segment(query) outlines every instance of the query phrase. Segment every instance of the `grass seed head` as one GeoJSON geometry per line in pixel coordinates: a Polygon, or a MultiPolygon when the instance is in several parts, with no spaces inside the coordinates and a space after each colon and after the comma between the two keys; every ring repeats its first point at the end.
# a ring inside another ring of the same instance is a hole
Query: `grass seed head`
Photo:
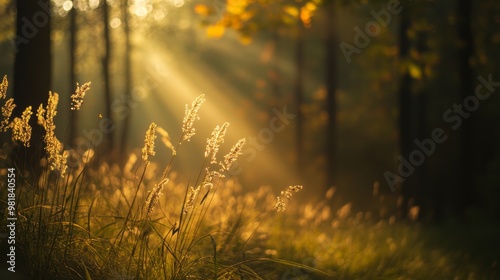
{"type": "Polygon", "coordinates": [[[194,121],[198,119],[199,119],[198,111],[201,106],[201,105],[205,100],[204,95],[199,95],[192,103],[191,107],[190,109],[186,103],[185,111],[185,115],[183,120],[182,131],[182,140],[180,141],[189,141],[191,137],[195,134],[195,128],[193,128],[194,121]]]}
{"type": "Polygon", "coordinates": [[[286,208],[286,205],[280,197],[278,195],[276,202],[274,206],[274,209],[278,212],[284,212],[286,208]]]}
{"type": "Polygon", "coordinates": [[[163,188],[169,182],[168,178],[164,178],[159,184],[156,184],[152,191],[149,194],[145,203],[144,208],[145,211],[147,216],[150,216],[155,207],[158,202],[160,197],[161,197],[163,188]]]}
{"type": "Polygon", "coordinates": [[[242,138],[232,147],[229,153],[224,156],[224,161],[220,162],[221,168],[222,166],[221,172],[225,171],[229,171],[233,164],[242,153],[242,149],[247,139],[243,138],[242,138]]]}
{"type": "Polygon", "coordinates": [[[145,135],[145,141],[144,139],[145,144],[142,150],[142,159],[147,163],[145,164],[149,164],[149,157],[155,155],[155,150],[154,152],[155,147],[155,143],[154,143],[156,136],[156,129],[157,125],[153,122],[154,123],[151,123],[145,135]]]}
{"type": "Polygon", "coordinates": [[[76,89],[75,93],[71,95],[71,99],[72,101],[71,105],[71,110],[79,110],[81,107],[82,103],[83,103],[86,92],[90,89],[91,82],[87,82],[81,86],[77,83],[76,85],[76,89]]]}
{"type": "Polygon", "coordinates": [[[290,186],[285,190],[281,192],[281,196],[279,196],[278,195],[277,200],[273,208],[277,211],[280,212],[284,212],[286,208],[286,204],[283,199],[283,197],[289,200],[290,200],[293,194],[293,192],[297,192],[301,190],[303,187],[300,185],[293,185],[295,186],[290,186]]]}
{"type": "Polygon", "coordinates": [[[213,180],[215,176],[220,177],[218,178],[222,178],[226,177],[221,173],[217,171],[210,171],[208,167],[206,168],[206,172],[203,180],[201,184],[201,186],[205,188],[209,188],[210,190],[214,187],[213,180]]]}
{"type": "Polygon", "coordinates": [[[0,85],[0,99],[5,99],[8,87],[8,82],[7,75],[5,75],[2,80],[1,84],[0,85]]]}
{"type": "Polygon", "coordinates": [[[32,106],[28,106],[22,114],[21,118],[18,117],[14,118],[10,126],[12,130],[12,137],[13,141],[20,141],[26,147],[30,146],[29,140],[30,141],[32,130],[32,128],[29,123],[32,113],[32,106]]]}
{"type": "Polygon", "coordinates": [[[200,189],[200,185],[196,188],[190,187],[190,190],[187,196],[186,203],[184,208],[184,212],[186,213],[190,211],[194,206],[194,202],[200,189]]]}
{"type": "Polygon", "coordinates": [[[48,162],[50,166],[51,170],[58,170],[63,178],[66,172],[67,166],[67,154],[63,154],[63,144],[59,141],[55,135],[55,129],[54,118],[57,114],[57,107],[59,99],[59,95],[56,93],[49,92],[49,96],[46,108],[44,108],[43,104],[40,105],[37,111],[38,124],[39,124],[44,128],[45,132],[44,141],[46,145],[45,149],[48,155],[48,162]]]}
{"type": "Polygon", "coordinates": [[[205,153],[205,158],[210,158],[210,162],[212,163],[216,163],[216,155],[219,149],[220,144],[224,142],[224,139],[229,123],[225,122],[222,126],[217,125],[213,132],[212,131],[211,137],[207,139],[207,143],[205,153]]]}
{"type": "Polygon", "coordinates": [[[0,124],[0,130],[3,130],[1,131],[6,132],[9,127],[9,120],[11,116],[13,111],[16,106],[14,103],[14,99],[10,98],[11,99],[8,99],[4,105],[3,105],[1,110],[3,118],[2,122],[0,124]]]}

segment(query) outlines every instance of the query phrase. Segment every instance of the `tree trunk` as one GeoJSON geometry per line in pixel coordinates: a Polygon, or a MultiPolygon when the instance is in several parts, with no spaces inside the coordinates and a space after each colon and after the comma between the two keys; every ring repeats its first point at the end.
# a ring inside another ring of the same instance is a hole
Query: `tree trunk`
{"type": "MultiPolygon", "coordinates": [[[[471,27],[471,12],[472,6],[470,0],[458,0],[457,12],[458,14],[458,23],[457,28],[459,40],[458,56],[460,89],[461,95],[461,100],[465,100],[468,97],[474,94],[473,75],[473,71],[470,62],[474,52],[473,45],[473,39],[471,27]]],[[[462,178],[457,190],[456,191],[457,197],[454,203],[455,214],[463,218],[466,208],[470,205],[472,198],[475,173],[474,164],[473,134],[474,136],[472,121],[474,117],[472,113],[470,118],[464,118],[461,129],[461,152],[462,156],[461,160],[460,171],[462,178]]]]}
{"type": "Polygon", "coordinates": [[[304,58],[304,27],[300,21],[298,24],[298,30],[296,46],[295,59],[296,73],[294,90],[295,96],[295,106],[297,111],[296,124],[296,157],[297,166],[296,166],[299,176],[301,176],[303,172],[304,154],[304,142],[303,121],[304,119],[302,107],[303,99],[304,58]]]}
{"type": "MultiPolygon", "coordinates": [[[[416,116],[416,139],[423,139],[428,138],[429,133],[427,125],[427,114],[428,110],[427,103],[428,94],[427,83],[428,83],[427,78],[423,69],[425,66],[425,61],[419,63],[422,73],[423,84],[417,93],[415,102],[416,116]]],[[[428,199],[430,195],[428,192],[428,160],[426,159],[418,168],[416,176],[416,191],[415,204],[420,207],[419,215],[419,219],[423,219],[427,215],[428,207],[428,199]]],[[[416,43],[416,50],[421,58],[430,50],[427,45],[428,37],[427,31],[421,31],[417,34],[416,43]]]]}
{"type": "MultiPolygon", "coordinates": [[[[69,93],[72,94],[75,90],[77,81],[76,78],[76,40],[77,36],[76,11],[76,1],[73,1],[73,6],[69,13],[70,22],[69,31],[69,43],[70,61],[69,65],[70,69],[70,84],[69,93]]],[[[69,141],[68,143],[75,149],[77,144],[76,142],[78,126],[78,115],[76,111],[70,110],[69,115],[70,113],[69,141]]]]}
{"type": "MultiPolygon", "coordinates": [[[[105,48],[102,61],[103,67],[104,88],[105,102],[105,118],[109,119],[112,123],[116,125],[113,120],[113,113],[111,107],[112,99],[111,80],[110,76],[111,60],[111,41],[109,23],[109,8],[107,3],[104,0],[102,5],[103,13],[103,22],[104,26],[103,30],[104,36],[105,48]]],[[[110,132],[105,134],[105,142],[103,148],[106,153],[111,153],[114,141],[114,135],[113,131],[108,131],[110,132]]]]}
{"type": "Polygon", "coordinates": [[[272,64],[269,76],[271,83],[272,87],[272,91],[273,97],[278,100],[281,96],[281,82],[280,63],[280,59],[278,55],[279,53],[280,40],[278,31],[276,31],[278,30],[272,31],[272,41],[274,46],[273,51],[272,61],[271,64],[272,64]]]}
{"type": "Polygon", "coordinates": [[[124,91],[126,103],[125,105],[127,108],[125,116],[124,116],[122,133],[121,138],[121,148],[120,155],[126,158],[126,153],[127,149],[129,132],[131,115],[132,111],[129,105],[130,103],[132,82],[131,63],[131,50],[130,35],[128,7],[128,1],[124,1],[123,9],[124,25],[125,46],[124,65],[124,71],[125,87],[124,91]]]}
{"type": "MultiPolygon", "coordinates": [[[[14,45],[16,52],[14,68],[14,98],[17,105],[14,115],[20,116],[26,107],[31,106],[34,113],[41,103],[46,103],[51,85],[51,43],[50,34],[51,30],[50,5],[50,0],[41,0],[39,1],[16,1],[17,8],[16,29],[16,36],[14,45]]],[[[36,170],[43,155],[43,140],[43,130],[37,123],[36,116],[32,115],[30,122],[32,128],[31,147],[27,149],[21,148],[15,150],[15,156],[19,164],[19,168],[27,170],[36,170]]]]}
{"type": "Polygon", "coordinates": [[[326,108],[328,115],[326,142],[326,150],[327,164],[326,169],[327,173],[326,184],[327,189],[333,186],[337,183],[336,181],[337,167],[335,163],[337,154],[336,151],[337,143],[336,139],[337,125],[336,119],[337,105],[336,99],[337,81],[337,74],[336,67],[337,61],[334,50],[337,50],[337,41],[335,32],[334,15],[335,6],[333,2],[330,2],[326,7],[327,11],[326,20],[326,29],[325,51],[326,55],[325,62],[325,81],[327,93],[326,108]]]}
{"type": "MultiPolygon", "coordinates": [[[[408,161],[411,148],[412,138],[412,120],[411,115],[412,103],[411,88],[412,80],[407,65],[407,61],[409,57],[410,43],[408,33],[411,23],[410,18],[408,13],[408,9],[403,9],[400,15],[401,18],[399,34],[399,58],[403,66],[403,72],[401,78],[398,92],[399,104],[399,119],[398,123],[399,129],[399,141],[400,155],[408,161]]],[[[400,206],[398,215],[400,219],[406,219],[408,212],[408,208],[414,196],[414,190],[409,177],[403,182],[401,184],[401,193],[403,197],[403,202],[400,206]]]]}

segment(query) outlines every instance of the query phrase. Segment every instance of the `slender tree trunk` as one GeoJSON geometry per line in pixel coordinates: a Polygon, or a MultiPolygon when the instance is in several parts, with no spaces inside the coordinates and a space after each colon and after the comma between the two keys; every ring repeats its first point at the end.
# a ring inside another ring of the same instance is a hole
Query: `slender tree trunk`
{"type": "MultiPolygon", "coordinates": [[[[423,139],[427,138],[429,134],[427,124],[427,115],[428,109],[427,105],[428,93],[425,71],[422,71],[423,84],[417,93],[415,102],[416,114],[416,139],[423,139]]],[[[430,195],[428,192],[428,160],[425,160],[418,168],[416,176],[416,191],[415,204],[420,207],[419,215],[419,219],[423,219],[427,215],[428,209],[428,202],[430,195]]],[[[427,31],[421,31],[417,34],[416,43],[416,50],[419,54],[420,57],[424,57],[429,50],[427,45],[428,37],[427,31]]],[[[425,60],[424,62],[420,62],[419,67],[423,69],[425,66],[425,60]]]]}
{"type": "Polygon", "coordinates": [[[278,55],[279,51],[278,52],[280,40],[278,31],[272,31],[272,41],[274,45],[271,70],[270,77],[272,88],[272,92],[274,97],[277,99],[281,96],[281,82],[280,63],[278,55]]]}
{"type": "Polygon", "coordinates": [[[301,22],[299,22],[295,56],[296,75],[295,80],[295,106],[297,111],[296,124],[296,141],[297,169],[299,177],[303,171],[304,155],[303,151],[304,149],[304,143],[303,120],[304,119],[303,110],[301,109],[303,102],[303,98],[304,54],[304,28],[301,22]]]}
{"type": "MultiPolygon", "coordinates": [[[[472,6],[470,0],[458,0],[457,12],[458,14],[458,22],[457,29],[459,40],[458,56],[459,68],[459,75],[461,98],[463,100],[474,94],[473,75],[473,71],[470,62],[474,52],[473,45],[473,39],[471,27],[471,12],[472,6]]],[[[455,212],[459,217],[463,217],[466,209],[470,204],[472,199],[475,173],[474,162],[473,136],[474,132],[472,122],[474,117],[472,114],[470,118],[464,118],[461,129],[461,151],[462,155],[460,169],[460,174],[462,177],[458,190],[456,190],[457,198],[454,202],[455,207],[455,212]]]]}
{"type": "MultiPolygon", "coordinates": [[[[104,40],[105,44],[105,48],[102,61],[103,67],[104,88],[105,102],[105,110],[106,118],[110,119],[114,125],[113,117],[113,113],[111,108],[112,98],[111,79],[110,75],[111,61],[111,41],[109,23],[109,7],[106,1],[102,1],[103,16],[103,20],[104,26],[103,31],[104,40]]],[[[111,152],[113,147],[114,139],[114,135],[113,131],[105,134],[104,152],[111,152]]]]}
{"type": "MultiPolygon", "coordinates": [[[[411,23],[410,18],[408,13],[408,9],[403,9],[400,15],[401,20],[399,34],[399,59],[404,66],[404,70],[401,77],[398,93],[399,103],[399,119],[398,123],[399,129],[399,135],[400,155],[408,161],[411,148],[412,138],[412,126],[411,115],[412,103],[411,88],[412,80],[405,62],[409,59],[410,43],[408,33],[411,23]]],[[[403,197],[403,202],[400,206],[398,216],[402,219],[406,218],[409,205],[413,199],[414,194],[414,190],[410,180],[406,179],[401,185],[401,193],[403,197]]]]}
{"type": "MultiPolygon", "coordinates": [[[[77,27],[76,21],[77,17],[76,7],[75,5],[76,1],[73,1],[73,6],[69,13],[70,22],[69,31],[69,35],[70,61],[69,65],[70,69],[70,86],[69,93],[73,93],[76,87],[77,80],[76,79],[76,49],[77,27]]],[[[78,115],[76,111],[70,110],[69,114],[70,114],[69,142],[71,146],[75,149],[77,144],[76,142],[78,126],[78,115]]]]}
{"type": "MultiPolygon", "coordinates": [[[[125,87],[124,92],[125,96],[125,100],[130,101],[131,95],[132,82],[131,63],[131,51],[130,32],[129,21],[128,2],[129,1],[125,0],[123,8],[124,25],[125,47],[124,64],[125,78],[125,87]]],[[[121,156],[126,156],[130,124],[131,114],[132,112],[128,102],[124,105],[127,106],[127,112],[123,121],[123,126],[121,138],[121,150],[120,152],[121,156]]]]}
{"type": "MultiPolygon", "coordinates": [[[[52,70],[51,55],[51,42],[50,35],[51,29],[50,4],[50,0],[42,0],[38,1],[16,1],[17,8],[16,29],[16,37],[13,43],[16,53],[14,67],[14,98],[17,105],[14,115],[19,116],[28,106],[32,106],[32,111],[35,113],[40,104],[46,103],[49,91],[51,87],[51,74],[52,70]]],[[[33,114],[30,121],[32,128],[31,147],[27,149],[21,148],[15,150],[15,156],[20,168],[27,170],[34,170],[39,166],[40,160],[43,155],[43,132],[41,127],[37,123],[36,118],[33,114]]]]}
{"type": "Polygon", "coordinates": [[[335,8],[334,3],[330,2],[326,7],[327,11],[326,24],[326,29],[325,51],[326,55],[325,64],[325,81],[327,93],[326,108],[328,115],[326,147],[327,167],[326,165],[327,170],[326,187],[329,188],[333,186],[337,183],[336,181],[337,167],[335,163],[337,154],[336,151],[337,143],[336,139],[337,125],[336,115],[337,111],[336,93],[337,87],[337,72],[336,68],[337,60],[334,50],[337,50],[337,41],[335,31],[335,22],[334,24],[335,8]]]}

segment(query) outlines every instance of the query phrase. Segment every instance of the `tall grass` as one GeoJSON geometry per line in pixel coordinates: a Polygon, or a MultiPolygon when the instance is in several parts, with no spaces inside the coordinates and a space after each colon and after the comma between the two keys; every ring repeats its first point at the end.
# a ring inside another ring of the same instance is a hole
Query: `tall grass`
{"type": "MultiPolygon", "coordinates": [[[[86,151],[64,150],[55,132],[55,120],[59,95],[50,92],[47,105],[38,107],[35,116],[45,132],[41,139],[31,139],[30,119],[35,112],[28,106],[18,118],[10,117],[16,104],[6,96],[8,82],[5,76],[0,86],[0,104],[2,108],[1,139],[11,138],[0,146],[0,162],[3,167],[16,167],[16,216],[16,273],[31,279],[299,279],[497,279],[499,275],[499,227],[478,224],[467,229],[457,226],[431,227],[419,224],[397,223],[395,217],[399,198],[381,194],[378,183],[374,185],[372,211],[357,212],[350,202],[333,210],[334,187],[326,192],[324,201],[303,204],[287,210],[287,215],[281,215],[293,195],[301,190],[302,186],[287,186],[277,197],[269,186],[245,193],[237,179],[230,176],[231,168],[245,146],[245,139],[238,140],[226,155],[220,156],[219,151],[229,127],[228,123],[218,125],[208,137],[205,152],[201,154],[196,177],[186,182],[174,168],[177,157],[182,156],[183,143],[196,136],[195,125],[205,99],[202,95],[187,105],[178,140],[172,142],[166,129],[152,123],[145,131],[143,148],[131,153],[124,162],[107,161],[95,141],[86,151]],[[23,170],[17,167],[26,165],[27,157],[12,152],[18,148],[39,149],[43,146],[45,154],[39,164],[23,170]],[[168,148],[169,154],[156,155],[158,142],[168,148]],[[169,158],[166,166],[160,166],[154,159],[159,156],[169,158]]],[[[72,97],[73,112],[78,114],[90,83],[78,86],[72,97]]],[[[0,169],[0,199],[3,203],[7,195],[7,169],[0,169]]],[[[8,215],[4,205],[1,214],[0,227],[5,229],[8,215]]],[[[409,211],[412,219],[418,217],[418,207],[409,211]]],[[[0,247],[4,253],[8,244],[2,240],[0,247]]]]}
{"type": "MultiPolygon", "coordinates": [[[[172,166],[182,147],[182,143],[190,140],[195,134],[195,123],[199,118],[198,112],[205,100],[203,94],[186,107],[179,140],[173,144],[166,130],[152,123],[146,131],[142,153],[132,153],[125,164],[103,161],[94,146],[85,151],[65,150],[55,134],[55,119],[59,97],[56,93],[49,93],[47,106],[40,105],[36,113],[37,121],[44,131],[43,139],[45,155],[39,165],[29,171],[18,169],[17,202],[18,226],[16,240],[18,256],[18,271],[34,279],[262,279],[276,276],[276,269],[294,265],[289,262],[272,258],[263,248],[264,244],[261,236],[268,231],[265,225],[276,210],[283,211],[293,192],[300,190],[302,186],[290,186],[277,199],[270,190],[244,195],[238,193],[241,188],[235,179],[229,176],[231,168],[241,152],[246,140],[241,138],[222,158],[218,155],[219,148],[223,143],[229,123],[216,126],[208,139],[197,177],[183,183],[172,166]],[[169,163],[161,169],[154,161],[157,136],[171,151],[169,163]],[[246,209],[266,209],[261,212],[246,209]]],[[[8,81],[4,76],[0,97],[2,101],[2,131],[11,135],[12,143],[3,147],[2,154],[6,155],[17,145],[33,148],[37,139],[31,139],[31,106],[20,117],[10,120],[14,104],[12,99],[6,100],[8,81]]],[[[90,83],[78,87],[72,96],[73,114],[81,109],[85,94],[90,88],[90,83]]],[[[21,158],[3,158],[8,166],[23,166],[21,158]]],[[[6,198],[6,190],[2,187],[1,195],[6,198]]],[[[3,211],[2,224],[8,215],[3,211]]]]}

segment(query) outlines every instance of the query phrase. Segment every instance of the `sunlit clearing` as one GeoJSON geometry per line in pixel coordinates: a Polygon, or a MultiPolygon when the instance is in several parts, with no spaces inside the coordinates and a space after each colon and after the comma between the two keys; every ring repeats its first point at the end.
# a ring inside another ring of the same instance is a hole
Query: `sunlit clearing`
{"type": "MultiPolygon", "coordinates": [[[[273,150],[276,144],[271,142],[256,149],[257,145],[252,143],[252,139],[256,139],[263,127],[257,127],[255,123],[246,122],[241,114],[243,98],[240,91],[229,82],[220,77],[214,70],[198,63],[188,56],[178,53],[173,54],[163,47],[156,47],[152,44],[143,44],[137,54],[139,58],[134,61],[140,61],[146,69],[146,73],[137,73],[135,94],[144,97],[141,106],[146,111],[140,121],[142,127],[149,121],[156,120],[160,126],[175,129],[171,124],[180,123],[184,114],[184,108],[181,104],[190,104],[199,94],[205,94],[207,101],[200,112],[200,122],[192,141],[196,145],[195,149],[191,148],[193,144],[189,143],[184,144],[186,149],[195,156],[205,147],[206,139],[214,127],[228,121],[230,124],[225,143],[225,147],[230,147],[240,138],[244,137],[250,140],[243,152],[240,162],[241,172],[236,176],[245,181],[250,181],[250,188],[259,184],[271,184],[283,182],[293,181],[293,163],[287,161],[285,156],[276,154],[273,150]],[[253,177],[252,174],[261,174],[253,177]]],[[[188,158],[179,164],[192,170],[192,163],[197,158],[188,158]]],[[[168,131],[175,137],[176,131],[168,131]]],[[[231,52],[238,52],[242,50],[232,49],[231,52]]],[[[137,110],[134,115],[143,114],[137,110]]],[[[293,130],[292,126],[284,129],[293,130]]]]}

